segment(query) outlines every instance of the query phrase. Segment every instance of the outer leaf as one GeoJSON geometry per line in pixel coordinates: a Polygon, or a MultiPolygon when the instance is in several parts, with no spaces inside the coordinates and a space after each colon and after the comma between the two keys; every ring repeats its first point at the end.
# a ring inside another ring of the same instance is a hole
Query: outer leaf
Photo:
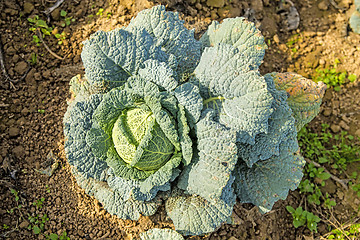
{"type": "Polygon", "coordinates": [[[181,234],[177,233],[175,230],[169,229],[160,229],[154,228],[156,229],[151,229],[147,231],[140,234],[140,236],[141,240],[180,240],[184,240],[184,239],[181,234]]]}
{"type": "Polygon", "coordinates": [[[360,34],[360,4],[357,6],[358,10],[356,11],[354,11],[349,20],[349,23],[351,28],[355,33],[360,34]]]}
{"type": "Polygon", "coordinates": [[[193,150],[192,148],[193,144],[189,134],[190,134],[190,129],[188,125],[186,116],[184,108],[182,105],[179,105],[179,109],[177,117],[178,129],[179,136],[181,148],[183,158],[183,162],[186,166],[187,165],[191,162],[193,155],[193,150]]]}
{"type": "Polygon", "coordinates": [[[179,86],[174,90],[174,94],[179,103],[183,106],[184,106],[189,123],[190,127],[193,128],[200,118],[201,112],[203,108],[203,100],[199,92],[199,91],[198,87],[189,82],[187,82],[179,86]]]}
{"type": "Polygon", "coordinates": [[[257,60],[256,64],[258,68],[262,62],[267,47],[264,41],[264,37],[262,36],[260,31],[255,27],[254,23],[250,22],[244,18],[240,17],[232,18],[226,19],[220,24],[216,21],[212,22],[208,29],[201,38],[200,40],[204,45],[208,47],[217,45],[219,43],[227,44],[231,45],[239,50],[243,55],[248,55],[252,58],[257,60]]]}
{"type": "Polygon", "coordinates": [[[231,179],[231,173],[233,170],[237,161],[236,134],[222,126],[221,124],[212,120],[213,116],[213,112],[209,112],[196,124],[196,133],[198,140],[199,157],[193,159],[192,163],[185,169],[183,175],[179,178],[178,187],[187,191],[191,194],[196,194],[211,202],[217,202],[221,197],[225,188],[231,179]]]}
{"type": "Polygon", "coordinates": [[[177,73],[179,80],[192,73],[200,58],[201,54],[201,43],[194,39],[194,31],[186,29],[184,26],[184,21],[180,20],[177,12],[166,12],[164,6],[159,5],[152,8],[140,12],[130,23],[126,29],[132,32],[136,31],[136,27],[144,27],[149,34],[154,37],[154,41],[156,41],[156,46],[160,46],[166,53],[174,55],[178,63],[177,67],[174,69],[177,73]]]}
{"type": "Polygon", "coordinates": [[[118,191],[124,200],[128,200],[131,198],[135,199],[133,200],[145,201],[149,201],[155,198],[159,190],[160,191],[166,191],[170,190],[170,184],[171,183],[167,182],[163,185],[156,186],[153,188],[148,192],[144,193],[140,191],[140,187],[141,181],[132,180],[128,180],[115,176],[111,168],[110,168],[108,172],[109,176],[107,178],[107,182],[110,188],[114,190],[118,191]]]}
{"type": "Polygon", "coordinates": [[[113,142],[110,136],[103,131],[95,122],[87,133],[85,139],[87,144],[90,146],[93,153],[96,157],[106,162],[106,158],[107,152],[109,148],[113,147],[113,142]]]}
{"type": "Polygon", "coordinates": [[[297,74],[293,73],[275,73],[266,74],[267,79],[268,78],[272,77],[278,90],[285,90],[289,94],[288,103],[291,108],[293,112],[293,115],[296,121],[296,128],[298,132],[303,126],[309,122],[319,113],[320,109],[321,102],[324,95],[326,89],[326,85],[321,82],[316,83],[297,74]]]}
{"type": "Polygon", "coordinates": [[[289,189],[294,190],[298,187],[303,175],[302,170],[305,163],[304,159],[299,155],[295,155],[289,152],[289,150],[286,146],[280,145],[280,155],[271,157],[270,159],[256,162],[252,168],[248,167],[245,162],[239,161],[234,171],[236,180],[234,184],[235,186],[235,190],[241,202],[246,203],[250,202],[258,206],[261,212],[264,213],[270,211],[273,205],[277,200],[286,198],[288,194],[289,189]]]}
{"type": "Polygon", "coordinates": [[[268,131],[268,119],[272,111],[271,106],[273,99],[267,88],[266,82],[257,70],[256,59],[249,55],[243,54],[233,47],[229,45],[222,45],[220,44],[213,47],[205,49],[199,64],[195,70],[196,79],[194,82],[199,85],[201,95],[205,98],[204,104],[220,99],[222,100],[221,104],[219,120],[224,125],[251,137],[254,138],[256,134],[268,131]]]}
{"type": "Polygon", "coordinates": [[[167,56],[160,48],[155,46],[153,39],[144,29],[138,28],[131,33],[122,29],[118,29],[108,32],[99,31],[92,35],[89,40],[85,41],[81,56],[84,64],[86,76],[90,84],[107,89],[109,89],[123,85],[126,81],[128,77],[137,73],[141,65],[148,59],[158,59],[159,61],[163,61],[167,60],[167,56]]]}
{"type": "Polygon", "coordinates": [[[230,185],[226,194],[230,196],[223,196],[226,201],[222,200],[215,203],[212,203],[198,196],[194,196],[182,194],[180,190],[174,190],[166,202],[166,211],[173,222],[177,231],[184,235],[198,235],[211,232],[218,228],[221,224],[226,221],[231,214],[235,203],[235,197],[233,194],[230,185]]]}
{"type": "Polygon", "coordinates": [[[255,162],[267,159],[274,155],[279,156],[279,146],[281,142],[286,141],[291,152],[295,152],[298,148],[297,138],[288,138],[289,133],[296,132],[295,124],[295,120],[292,116],[292,112],[287,103],[287,96],[286,92],[276,90],[272,78],[265,77],[270,92],[275,100],[272,105],[274,111],[269,118],[269,130],[267,134],[263,133],[258,134],[255,138],[255,144],[247,143],[238,143],[238,153],[240,158],[247,163],[248,167],[252,167],[255,162]]]}
{"type": "Polygon", "coordinates": [[[103,204],[104,207],[109,213],[117,215],[120,218],[124,219],[139,220],[140,214],[147,216],[153,215],[161,204],[161,200],[158,199],[146,202],[141,201],[137,201],[132,199],[125,200],[120,193],[116,190],[111,189],[106,182],[98,181],[92,178],[87,178],[78,172],[77,173],[74,169],[73,173],[80,187],[84,189],[87,194],[92,195],[103,204]]]}
{"type": "Polygon", "coordinates": [[[178,84],[177,80],[174,78],[174,74],[173,71],[166,63],[155,60],[150,59],[144,62],[145,67],[144,68],[139,70],[139,75],[144,79],[147,81],[150,81],[163,88],[167,90],[168,91],[175,89],[178,84]]]}
{"type": "Polygon", "coordinates": [[[86,134],[91,129],[92,123],[91,117],[94,110],[99,104],[102,98],[102,95],[91,95],[86,101],[75,101],[68,109],[66,115],[65,113],[64,121],[65,149],[68,161],[72,165],[81,173],[86,175],[87,177],[91,177],[97,179],[101,179],[107,166],[106,162],[103,161],[94,155],[90,147],[86,142],[86,134]]]}

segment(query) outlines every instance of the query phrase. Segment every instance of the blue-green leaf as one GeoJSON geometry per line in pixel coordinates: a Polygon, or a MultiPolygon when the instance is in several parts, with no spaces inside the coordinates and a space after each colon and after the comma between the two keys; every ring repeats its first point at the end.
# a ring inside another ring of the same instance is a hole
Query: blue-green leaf
{"type": "Polygon", "coordinates": [[[242,203],[252,203],[259,207],[259,208],[262,213],[270,211],[274,203],[280,199],[285,199],[287,196],[290,189],[294,190],[298,187],[303,175],[302,170],[305,163],[304,159],[300,155],[296,155],[290,152],[286,145],[284,147],[281,143],[280,148],[280,152],[279,156],[274,156],[267,160],[259,161],[254,164],[250,169],[245,162],[239,161],[234,171],[236,181],[234,183],[236,193],[242,203]]]}
{"type": "Polygon", "coordinates": [[[184,25],[184,21],[179,19],[179,14],[176,12],[166,12],[164,6],[159,5],[152,8],[140,12],[130,23],[126,30],[133,32],[136,32],[138,27],[144,27],[149,34],[154,37],[155,44],[163,49],[167,53],[174,56],[178,65],[173,67],[179,79],[180,80],[192,73],[200,58],[201,54],[201,43],[194,38],[194,31],[186,29],[184,25]]]}
{"type": "Polygon", "coordinates": [[[140,239],[143,240],[184,240],[184,239],[181,234],[177,233],[175,230],[169,229],[158,229],[154,228],[156,229],[151,229],[147,231],[140,234],[140,239]]]}
{"type": "Polygon", "coordinates": [[[84,64],[86,76],[90,84],[100,88],[109,89],[123,85],[130,76],[137,74],[140,67],[147,59],[156,59],[160,61],[166,61],[168,57],[165,53],[161,51],[160,47],[155,46],[155,43],[152,37],[144,29],[139,27],[131,33],[123,29],[117,29],[109,32],[99,31],[92,35],[89,39],[85,41],[81,56],[84,64]]]}

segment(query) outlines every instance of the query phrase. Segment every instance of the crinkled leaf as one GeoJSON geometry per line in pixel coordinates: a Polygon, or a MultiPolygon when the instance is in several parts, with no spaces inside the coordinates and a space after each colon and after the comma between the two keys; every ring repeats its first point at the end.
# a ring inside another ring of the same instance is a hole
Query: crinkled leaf
{"type": "Polygon", "coordinates": [[[87,132],[86,137],[85,139],[87,144],[90,146],[93,153],[96,157],[104,161],[106,161],[106,156],[108,149],[112,147],[113,143],[111,138],[112,137],[107,134],[99,127],[98,127],[96,123],[94,123],[91,129],[87,132]]]}
{"type": "Polygon", "coordinates": [[[125,91],[124,92],[122,87],[116,88],[111,90],[111,91],[104,95],[103,99],[97,108],[94,112],[93,117],[94,122],[96,122],[107,134],[111,136],[113,126],[116,121],[121,114],[123,110],[128,108],[135,107],[134,96],[125,91]]]}
{"type": "Polygon", "coordinates": [[[170,184],[171,183],[167,182],[163,185],[156,186],[152,188],[148,192],[144,193],[140,191],[140,187],[141,181],[133,180],[128,180],[115,176],[111,167],[108,171],[109,176],[107,178],[107,182],[110,188],[114,190],[118,191],[124,200],[128,200],[131,198],[135,199],[133,200],[145,201],[149,201],[155,198],[159,190],[160,191],[166,191],[170,190],[170,184]]]}
{"type": "Polygon", "coordinates": [[[183,106],[184,106],[189,123],[190,127],[192,127],[193,128],[200,118],[201,112],[203,108],[203,100],[199,92],[199,91],[198,87],[189,82],[187,82],[179,86],[174,90],[174,94],[179,103],[183,106]]]}
{"type": "Polygon", "coordinates": [[[287,100],[289,105],[293,111],[293,115],[296,121],[296,128],[298,132],[303,126],[309,122],[318,114],[320,110],[320,106],[326,89],[326,85],[321,82],[316,83],[297,74],[293,73],[278,73],[274,72],[264,75],[268,78],[273,78],[275,85],[278,90],[285,90],[289,96],[287,100]]]}
{"type": "Polygon", "coordinates": [[[109,32],[99,31],[92,35],[89,39],[85,41],[81,56],[84,64],[86,76],[90,84],[99,87],[109,89],[123,85],[126,81],[128,77],[137,74],[140,67],[147,59],[156,59],[160,61],[166,61],[167,57],[165,53],[161,51],[160,47],[155,46],[155,43],[153,39],[144,29],[139,27],[131,33],[123,29],[117,29],[109,32]]]}
{"type": "Polygon", "coordinates": [[[178,187],[185,190],[191,194],[196,194],[211,202],[218,201],[231,178],[231,173],[233,170],[237,161],[236,134],[222,126],[221,124],[212,120],[213,116],[213,112],[209,111],[196,125],[196,132],[198,143],[199,157],[193,159],[192,163],[183,171],[178,183],[178,187]]]}
{"type": "Polygon", "coordinates": [[[182,158],[184,164],[187,165],[191,162],[193,155],[193,150],[192,148],[193,144],[189,134],[190,134],[190,129],[188,125],[184,107],[181,105],[179,105],[179,109],[177,117],[178,129],[179,136],[181,148],[182,158]]]}
{"type": "Polygon", "coordinates": [[[270,211],[275,202],[281,199],[285,199],[287,196],[290,189],[294,190],[298,187],[303,175],[302,170],[305,163],[304,159],[300,155],[296,155],[290,152],[289,149],[281,144],[280,147],[280,155],[271,157],[270,159],[256,162],[250,169],[245,162],[239,161],[234,171],[236,181],[234,183],[236,193],[242,203],[252,203],[259,207],[260,211],[263,213],[270,211]]]}
{"type": "Polygon", "coordinates": [[[221,24],[214,20],[203,35],[200,40],[204,45],[208,47],[217,45],[219,43],[228,44],[238,49],[242,54],[247,55],[252,58],[256,60],[256,65],[259,66],[262,62],[267,47],[264,41],[264,37],[262,36],[260,31],[256,28],[254,23],[250,22],[242,17],[233,18],[225,19],[221,24]]]}
{"type": "Polygon", "coordinates": [[[144,80],[152,82],[168,91],[173,91],[171,90],[175,89],[178,84],[177,80],[174,78],[174,74],[173,71],[166,63],[155,60],[150,59],[144,62],[145,67],[139,70],[139,74],[144,80]]]}
{"type": "Polygon", "coordinates": [[[99,181],[92,178],[86,178],[85,176],[74,170],[73,173],[79,186],[84,189],[86,193],[93,196],[100,202],[109,213],[117,215],[120,218],[125,219],[138,220],[141,215],[149,216],[154,215],[161,203],[161,199],[155,199],[151,201],[138,201],[131,198],[126,200],[122,196],[118,191],[110,188],[106,182],[99,181]]]}
{"type": "Polygon", "coordinates": [[[236,199],[235,195],[233,195],[231,187],[229,186],[228,197],[223,198],[227,200],[222,200],[212,203],[199,196],[183,194],[180,190],[175,190],[172,192],[165,205],[168,216],[172,219],[176,230],[183,235],[199,235],[212,232],[228,219],[232,212],[236,199]]]}
{"type": "Polygon", "coordinates": [[[151,110],[154,115],[157,122],[160,126],[166,136],[174,146],[177,151],[181,150],[180,149],[180,146],[176,123],[173,117],[161,106],[161,102],[158,101],[162,98],[161,97],[160,93],[156,85],[147,82],[145,86],[145,90],[147,94],[144,98],[146,104],[151,110]]]}
{"type": "Polygon", "coordinates": [[[292,132],[296,132],[295,124],[295,120],[292,116],[292,112],[290,108],[287,103],[287,96],[286,92],[276,90],[272,78],[265,77],[268,85],[269,90],[275,100],[272,105],[272,109],[274,110],[269,119],[269,130],[267,134],[263,133],[258,134],[255,138],[255,143],[239,142],[238,145],[238,152],[241,159],[247,163],[248,167],[252,167],[253,164],[258,161],[267,159],[274,155],[278,156],[280,143],[286,140],[290,147],[290,152],[295,152],[298,148],[298,144],[296,138],[288,138],[288,134],[292,132]]]}
{"type": "Polygon", "coordinates": [[[266,133],[268,129],[268,119],[272,111],[271,106],[273,99],[267,88],[265,80],[259,73],[256,64],[256,60],[240,52],[235,48],[229,45],[218,44],[214,47],[206,48],[202,56],[199,64],[195,70],[195,74],[196,78],[192,80],[195,84],[199,85],[201,95],[205,98],[204,103],[205,105],[213,101],[221,99],[221,104],[219,120],[224,125],[251,137],[254,138],[256,134],[263,132],[266,133]]]}
{"type": "Polygon", "coordinates": [[[148,177],[154,173],[156,171],[145,171],[132,167],[128,164],[123,161],[117,153],[115,149],[111,147],[107,153],[106,163],[113,169],[115,175],[121,177],[125,179],[129,179],[138,180],[144,179],[148,177]]]}
{"type": "Polygon", "coordinates": [[[98,179],[102,177],[107,165],[103,160],[95,156],[90,147],[86,142],[86,136],[92,125],[92,114],[101,101],[102,97],[101,95],[91,95],[86,101],[77,101],[69,107],[66,114],[65,113],[64,121],[65,149],[66,155],[69,163],[75,167],[79,172],[93,178],[98,179]]]}
{"type": "Polygon", "coordinates": [[[182,154],[178,153],[172,156],[164,166],[163,166],[154,173],[140,183],[140,191],[144,193],[148,192],[152,189],[157,186],[161,186],[167,183],[173,179],[171,178],[178,176],[180,170],[176,169],[179,165],[181,161],[181,155],[182,154]]]}
{"type": "Polygon", "coordinates": [[[154,228],[156,229],[151,229],[147,231],[140,234],[140,236],[141,240],[184,240],[184,239],[181,234],[177,233],[175,230],[169,229],[160,229],[154,228]]]}
{"type": "Polygon", "coordinates": [[[193,72],[201,56],[201,43],[194,38],[194,31],[186,29],[184,26],[184,21],[179,19],[179,14],[176,12],[166,12],[164,6],[159,5],[152,8],[140,12],[130,23],[126,29],[132,32],[137,31],[136,27],[144,27],[149,34],[154,37],[154,41],[156,42],[156,46],[160,46],[166,53],[174,55],[178,64],[175,69],[180,80],[193,72]]]}

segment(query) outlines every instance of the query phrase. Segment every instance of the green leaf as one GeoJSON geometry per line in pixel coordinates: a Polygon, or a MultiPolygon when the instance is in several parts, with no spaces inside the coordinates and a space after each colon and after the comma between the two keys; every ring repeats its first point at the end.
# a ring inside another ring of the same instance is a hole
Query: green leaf
{"type": "Polygon", "coordinates": [[[60,11],[60,16],[65,17],[67,14],[67,12],[63,10],[60,11]]]}
{"type": "Polygon", "coordinates": [[[47,237],[51,240],[58,240],[59,238],[57,234],[53,233],[52,233],[47,237]]]}
{"type": "Polygon", "coordinates": [[[331,174],[326,172],[323,172],[319,174],[318,177],[323,180],[326,180],[330,178],[331,174]]]}
{"type": "Polygon", "coordinates": [[[287,211],[292,214],[295,213],[295,209],[294,208],[290,206],[286,206],[287,211]]]}
{"type": "Polygon", "coordinates": [[[33,225],[33,230],[34,234],[40,234],[41,233],[41,229],[36,225],[34,227],[33,225]]]}

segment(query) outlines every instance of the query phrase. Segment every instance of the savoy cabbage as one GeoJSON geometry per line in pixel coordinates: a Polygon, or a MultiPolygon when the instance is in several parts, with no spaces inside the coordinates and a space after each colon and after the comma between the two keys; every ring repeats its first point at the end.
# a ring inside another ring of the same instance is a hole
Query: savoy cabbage
{"type": "Polygon", "coordinates": [[[298,152],[297,131],[318,113],[325,87],[321,82],[317,84],[292,73],[273,73],[262,76],[258,69],[263,59],[266,47],[263,37],[253,24],[243,18],[225,19],[223,23],[213,22],[198,42],[194,37],[194,32],[185,28],[177,13],[165,11],[164,6],[157,6],[142,12],[126,27],[108,32],[99,31],[84,42],[82,57],[85,68],[85,77],[76,76],[71,81],[72,98],[64,118],[65,148],[68,161],[73,167],[73,173],[79,185],[101,202],[107,211],[121,218],[137,220],[142,215],[153,215],[164,201],[167,214],[172,220],[177,231],[184,235],[198,235],[213,231],[230,218],[236,199],[257,205],[262,213],[269,211],[277,200],[286,198],[289,189],[296,189],[302,177],[304,161],[298,152]]]}

